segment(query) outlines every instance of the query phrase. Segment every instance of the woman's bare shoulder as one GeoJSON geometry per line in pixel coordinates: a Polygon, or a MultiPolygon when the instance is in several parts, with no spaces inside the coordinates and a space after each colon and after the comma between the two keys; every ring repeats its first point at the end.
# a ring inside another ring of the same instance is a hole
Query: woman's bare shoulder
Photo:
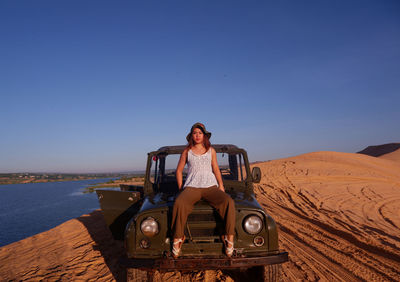
{"type": "Polygon", "coordinates": [[[187,147],[183,150],[182,155],[187,155],[189,150],[191,149],[188,147],[187,147]]]}
{"type": "Polygon", "coordinates": [[[188,153],[189,149],[187,148],[186,147],[182,153],[181,152],[179,163],[184,162],[182,163],[186,163],[188,157],[188,153]]]}

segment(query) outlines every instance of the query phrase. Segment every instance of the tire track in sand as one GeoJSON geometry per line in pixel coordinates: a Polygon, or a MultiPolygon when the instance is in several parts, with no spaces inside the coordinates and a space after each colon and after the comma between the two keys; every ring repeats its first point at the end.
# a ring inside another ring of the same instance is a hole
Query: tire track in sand
{"type": "MultiPolygon", "coordinates": [[[[263,167],[264,181],[255,189],[258,199],[277,222],[280,230],[279,236],[281,248],[288,250],[290,261],[282,266],[284,271],[283,276],[283,281],[304,280],[314,281],[318,280],[353,281],[359,280],[396,281],[400,280],[400,254],[395,247],[387,248],[374,242],[363,240],[366,233],[374,231],[371,227],[366,228],[362,218],[366,221],[365,216],[352,210],[352,201],[363,199],[361,205],[369,205],[384,201],[388,202],[388,197],[377,191],[373,191],[366,196],[364,186],[356,186],[363,184],[359,182],[350,190],[345,187],[336,195],[317,195],[334,204],[333,210],[320,209],[316,202],[322,203],[303,185],[299,187],[294,178],[286,172],[296,173],[293,162],[287,162],[278,167],[263,167]]],[[[397,239],[397,236],[389,232],[381,231],[381,235],[387,238],[397,239]]],[[[325,188],[321,184],[321,189],[325,188]]]]}

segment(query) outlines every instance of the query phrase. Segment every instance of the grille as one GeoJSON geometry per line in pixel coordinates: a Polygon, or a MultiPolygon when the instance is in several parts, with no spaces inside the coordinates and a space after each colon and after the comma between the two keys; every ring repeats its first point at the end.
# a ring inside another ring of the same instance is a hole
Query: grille
{"type": "MultiPolygon", "coordinates": [[[[190,230],[185,230],[185,234],[186,238],[190,238],[189,231],[194,240],[195,239],[200,237],[208,237],[212,236],[213,237],[218,235],[217,231],[214,229],[201,229],[191,228],[189,227],[190,230]]],[[[210,238],[211,241],[214,241],[214,238],[210,238]]],[[[200,238],[202,239],[204,238],[200,238]]]]}
{"type": "Polygon", "coordinates": [[[208,211],[206,212],[202,211],[198,212],[194,211],[188,216],[187,225],[185,229],[185,235],[188,239],[191,237],[193,241],[204,241],[215,242],[215,240],[218,240],[224,229],[223,222],[221,218],[216,211],[208,211]]]}
{"type": "Polygon", "coordinates": [[[218,214],[210,213],[191,213],[188,217],[188,221],[189,223],[194,222],[204,221],[207,222],[215,222],[220,219],[218,214]]]}

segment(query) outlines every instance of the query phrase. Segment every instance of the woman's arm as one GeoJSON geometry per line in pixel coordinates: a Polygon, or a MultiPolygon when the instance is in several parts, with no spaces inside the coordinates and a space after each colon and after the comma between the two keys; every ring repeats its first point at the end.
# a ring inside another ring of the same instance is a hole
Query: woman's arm
{"type": "Polygon", "coordinates": [[[182,189],[183,181],[183,177],[182,175],[184,167],[186,163],[187,158],[187,154],[188,150],[186,148],[181,155],[178,164],[176,171],[176,178],[179,190],[182,189]]]}
{"type": "Polygon", "coordinates": [[[212,169],[215,176],[217,180],[219,187],[220,190],[225,191],[221,174],[220,170],[218,165],[216,152],[214,148],[210,148],[212,149],[212,169]]]}

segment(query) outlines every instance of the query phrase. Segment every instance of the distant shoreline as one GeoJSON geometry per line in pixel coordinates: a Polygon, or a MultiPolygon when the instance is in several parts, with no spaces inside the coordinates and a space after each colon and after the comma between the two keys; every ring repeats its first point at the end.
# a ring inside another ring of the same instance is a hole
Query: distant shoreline
{"type": "Polygon", "coordinates": [[[53,173],[49,174],[43,173],[7,173],[9,174],[0,173],[0,185],[22,184],[37,183],[57,182],[74,181],[87,180],[107,178],[121,179],[123,183],[130,180],[138,175],[129,174],[131,175],[123,174],[112,173],[96,174],[65,174],[53,173]]]}
{"type": "Polygon", "coordinates": [[[144,183],[144,177],[142,176],[133,176],[135,177],[112,180],[109,181],[104,183],[99,183],[92,186],[87,187],[85,190],[86,190],[89,192],[93,192],[94,190],[98,188],[115,187],[120,187],[120,184],[131,185],[143,185],[144,183]]]}
{"type": "Polygon", "coordinates": [[[0,182],[0,185],[4,185],[21,184],[25,184],[40,183],[59,182],[74,181],[87,180],[96,179],[100,179],[104,177],[97,177],[95,178],[88,178],[70,179],[62,179],[42,180],[24,181],[14,181],[4,182],[0,182]]]}

